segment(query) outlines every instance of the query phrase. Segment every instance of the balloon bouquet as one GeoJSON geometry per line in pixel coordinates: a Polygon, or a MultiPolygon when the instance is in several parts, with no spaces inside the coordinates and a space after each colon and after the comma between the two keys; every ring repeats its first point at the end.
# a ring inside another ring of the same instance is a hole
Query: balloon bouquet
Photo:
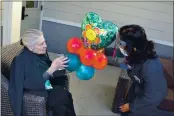
{"type": "Polygon", "coordinates": [[[95,69],[97,70],[101,70],[105,68],[106,67],[108,62],[107,58],[104,53],[104,48],[105,48],[111,44],[116,38],[116,35],[118,31],[118,27],[116,25],[109,21],[103,21],[101,17],[97,14],[93,12],[90,12],[86,14],[85,17],[82,22],[81,27],[82,32],[82,36],[81,38],[75,37],[69,39],[67,43],[67,49],[69,53],[68,52],[67,56],[70,61],[68,64],[68,66],[67,70],[73,72],[71,71],[76,71],[76,76],[81,80],[87,80],[91,79],[94,75],[95,73],[95,69]]]}

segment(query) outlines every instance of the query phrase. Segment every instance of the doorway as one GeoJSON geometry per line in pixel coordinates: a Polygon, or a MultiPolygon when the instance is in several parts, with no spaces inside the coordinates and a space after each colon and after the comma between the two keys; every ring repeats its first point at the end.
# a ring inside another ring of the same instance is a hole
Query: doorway
{"type": "Polygon", "coordinates": [[[24,32],[29,29],[38,29],[39,31],[41,23],[41,18],[43,13],[42,12],[42,8],[43,2],[41,1],[35,0],[33,1],[22,1],[22,6],[21,21],[21,28],[20,35],[23,35],[24,32]]]}

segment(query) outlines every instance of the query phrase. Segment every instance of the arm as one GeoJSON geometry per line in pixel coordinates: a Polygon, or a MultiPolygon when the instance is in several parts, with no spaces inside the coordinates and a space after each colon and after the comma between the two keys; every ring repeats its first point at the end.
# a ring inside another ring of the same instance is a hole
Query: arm
{"type": "Polygon", "coordinates": [[[44,81],[46,81],[54,77],[47,71],[46,70],[43,74],[44,81]]]}
{"type": "Polygon", "coordinates": [[[51,70],[49,69],[43,73],[43,77],[45,81],[51,79],[53,79],[55,77],[59,77],[66,76],[66,70],[65,69],[61,70],[57,70],[52,73],[48,70],[51,70]]]}
{"type": "Polygon", "coordinates": [[[141,75],[143,76],[144,84],[144,88],[141,92],[143,93],[138,95],[137,95],[135,99],[131,104],[130,102],[130,111],[133,112],[140,112],[145,108],[151,107],[155,107],[159,105],[161,101],[165,96],[167,91],[167,86],[165,82],[163,71],[161,66],[157,63],[149,63],[151,64],[146,64],[143,66],[142,73],[141,75]]]}
{"type": "Polygon", "coordinates": [[[10,74],[10,78],[9,91],[8,90],[9,94],[9,98],[12,108],[14,115],[15,116],[20,116],[22,115],[23,95],[23,90],[24,74],[24,65],[20,62],[25,62],[23,61],[18,58],[14,58],[14,60],[12,62],[10,74]]]}

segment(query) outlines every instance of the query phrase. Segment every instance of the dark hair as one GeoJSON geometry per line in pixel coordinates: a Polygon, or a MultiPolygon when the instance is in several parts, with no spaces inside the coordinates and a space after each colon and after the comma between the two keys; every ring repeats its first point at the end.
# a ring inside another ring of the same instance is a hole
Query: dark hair
{"type": "Polygon", "coordinates": [[[142,27],[138,25],[133,24],[131,25],[126,25],[120,28],[119,33],[121,41],[122,40],[126,42],[126,43],[130,43],[132,48],[131,52],[132,52],[131,54],[135,57],[137,57],[141,59],[154,58],[156,56],[156,52],[154,50],[154,44],[153,42],[148,40],[147,37],[146,33],[143,27],[142,27]],[[135,49],[136,49],[136,51],[132,50],[135,49]]]}
{"type": "Polygon", "coordinates": [[[148,41],[146,49],[147,52],[152,52],[155,48],[154,47],[154,43],[152,41],[148,41]]]}

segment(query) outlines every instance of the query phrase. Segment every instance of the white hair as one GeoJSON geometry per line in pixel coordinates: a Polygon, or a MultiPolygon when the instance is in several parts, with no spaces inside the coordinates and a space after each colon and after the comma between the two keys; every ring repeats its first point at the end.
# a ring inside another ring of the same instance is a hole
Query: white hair
{"type": "Polygon", "coordinates": [[[34,48],[32,47],[38,42],[40,38],[43,38],[43,33],[40,31],[36,29],[30,29],[25,32],[24,33],[22,37],[21,37],[23,45],[30,48],[34,48]]]}

